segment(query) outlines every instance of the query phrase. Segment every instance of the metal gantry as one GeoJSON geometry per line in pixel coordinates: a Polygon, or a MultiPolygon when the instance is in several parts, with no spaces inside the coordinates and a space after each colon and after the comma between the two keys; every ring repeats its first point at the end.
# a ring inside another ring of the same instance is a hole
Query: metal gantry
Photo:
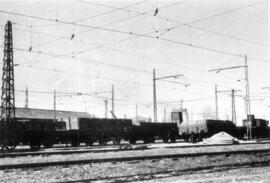
{"type": "Polygon", "coordinates": [[[3,128],[2,127],[1,136],[2,144],[5,146],[14,146],[12,145],[16,143],[16,136],[15,117],[15,104],[14,83],[14,73],[13,52],[13,46],[12,29],[12,25],[11,21],[8,21],[5,27],[5,32],[4,51],[2,80],[2,84],[1,105],[1,124],[3,128]]]}

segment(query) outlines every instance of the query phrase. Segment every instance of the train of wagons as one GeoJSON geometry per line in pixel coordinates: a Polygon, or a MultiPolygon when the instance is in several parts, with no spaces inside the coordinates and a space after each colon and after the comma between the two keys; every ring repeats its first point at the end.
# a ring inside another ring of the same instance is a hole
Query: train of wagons
{"type": "MultiPolygon", "coordinates": [[[[205,120],[199,124],[190,124],[188,128],[178,123],[169,123],[141,122],[140,125],[134,125],[131,119],[116,119],[94,118],[78,118],[78,129],[69,129],[67,130],[65,121],[55,121],[52,119],[43,119],[17,118],[8,126],[4,126],[2,122],[0,124],[0,144],[8,145],[14,148],[18,145],[28,145],[32,148],[39,148],[42,146],[46,148],[52,147],[55,144],[70,144],[75,147],[83,143],[86,145],[90,146],[97,142],[100,145],[104,145],[109,142],[113,142],[113,144],[120,144],[121,140],[127,141],[131,144],[135,144],[138,140],[144,143],[153,143],[157,140],[161,140],[166,143],[168,142],[172,143],[176,141],[176,139],[183,139],[186,141],[196,142],[209,137],[218,132],[224,131],[240,139],[244,139],[246,132],[245,124],[241,127],[236,126],[232,121],[224,120],[213,120],[209,119],[205,120]]],[[[270,138],[270,131],[268,125],[269,122],[263,119],[255,119],[253,116],[252,121],[252,131],[253,138],[270,138]]]]}

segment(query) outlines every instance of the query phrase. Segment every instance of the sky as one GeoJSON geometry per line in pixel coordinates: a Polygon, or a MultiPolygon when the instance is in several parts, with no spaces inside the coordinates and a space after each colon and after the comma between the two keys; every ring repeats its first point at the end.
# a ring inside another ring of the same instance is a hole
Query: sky
{"type": "MultiPolygon", "coordinates": [[[[153,118],[153,69],[156,69],[156,77],[162,77],[182,74],[182,77],[165,79],[156,81],[157,88],[158,120],[163,121],[165,109],[167,118],[169,118],[171,110],[180,108],[180,102],[189,112],[191,119],[198,120],[204,117],[214,118],[215,112],[215,97],[214,93],[216,83],[219,91],[239,90],[236,94],[236,109],[237,123],[240,124],[245,115],[245,107],[243,97],[245,93],[245,73],[243,68],[221,71],[217,73],[208,70],[244,65],[244,55],[247,55],[250,87],[251,105],[251,113],[260,118],[270,119],[269,109],[270,91],[261,87],[270,87],[269,32],[269,5],[267,0],[173,0],[169,1],[153,0],[105,1],[83,0],[72,1],[54,0],[46,1],[36,0],[0,0],[0,50],[4,45],[4,26],[8,20],[12,21],[13,27],[13,39],[15,71],[15,89],[16,107],[23,107],[25,103],[25,87],[29,89],[29,108],[36,108],[53,109],[53,89],[57,92],[56,108],[60,110],[85,111],[99,117],[104,117],[105,109],[105,100],[108,99],[108,109],[111,110],[111,92],[113,84],[115,93],[115,113],[117,117],[124,117],[133,118],[136,114],[136,103],[138,115],[153,118]]],[[[219,119],[231,119],[231,99],[230,92],[218,92],[219,119]]],[[[0,57],[3,58],[3,51],[0,51],[0,57]]]]}

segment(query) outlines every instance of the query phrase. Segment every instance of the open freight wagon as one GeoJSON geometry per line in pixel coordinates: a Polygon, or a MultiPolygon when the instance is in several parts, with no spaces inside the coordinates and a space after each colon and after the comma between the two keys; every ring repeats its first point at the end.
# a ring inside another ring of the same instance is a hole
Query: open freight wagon
{"type": "Polygon", "coordinates": [[[178,129],[176,123],[146,123],[144,122],[139,125],[133,125],[132,120],[128,119],[116,119],[94,118],[78,118],[78,122],[79,130],[71,130],[71,146],[77,146],[81,143],[85,143],[87,145],[92,145],[97,142],[101,145],[105,145],[106,143],[111,141],[115,144],[120,144],[121,140],[129,141],[131,144],[135,144],[139,140],[145,143],[154,143],[156,139],[161,139],[165,142],[175,142],[178,135],[178,129]]]}
{"type": "Polygon", "coordinates": [[[82,142],[86,144],[87,145],[92,145],[96,142],[100,144],[100,145],[104,145],[108,142],[111,141],[115,144],[120,144],[121,139],[122,140],[129,140],[129,135],[132,128],[132,121],[129,119],[115,119],[95,118],[78,118],[78,130],[71,130],[71,142],[72,146],[77,146],[82,142]]]}
{"type": "Polygon", "coordinates": [[[45,147],[52,147],[53,144],[62,143],[66,142],[66,137],[62,137],[67,133],[65,133],[66,127],[65,122],[59,121],[55,121],[52,119],[27,118],[14,118],[12,123],[6,124],[1,121],[0,126],[0,141],[1,145],[7,145],[10,147],[14,148],[18,145],[28,145],[32,148],[38,148],[42,145],[45,147]]]}
{"type": "Polygon", "coordinates": [[[237,132],[237,129],[235,125],[232,121],[226,120],[220,120],[210,119],[206,119],[206,120],[194,122],[187,125],[180,124],[182,125],[179,126],[180,132],[180,136],[179,138],[183,139],[186,141],[195,142],[202,141],[202,139],[211,137],[213,135],[219,132],[220,132],[224,131],[233,136],[236,136],[237,132]]]}
{"type": "Polygon", "coordinates": [[[137,140],[141,140],[145,143],[154,143],[156,139],[157,140],[162,139],[164,143],[165,142],[175,142],[178,135],[178,131],[177,124],[175,123],[151,123],[141,122],[139,126],[135,126],[134,124],[130,137],[130,143],[134,144],[137,140]]]}

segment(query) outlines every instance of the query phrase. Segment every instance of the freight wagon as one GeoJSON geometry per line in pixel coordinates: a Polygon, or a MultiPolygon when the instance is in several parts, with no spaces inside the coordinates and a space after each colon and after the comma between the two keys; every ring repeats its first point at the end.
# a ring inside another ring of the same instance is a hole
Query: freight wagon
{"type": "Polygon", "coordinates": [[[204,138],[206,138],[210,137],[215,134],[222,131],[226,132],[232,135],[233,137],[237,133],[237,129],[235,125],[232,121],[226,120],[221,120],[205,119],[207,120],[192,122],[194,123],[189,123],[188,125],[184,124],[180,124],[179,127],[179,138],[183,139],[186,141],[190,141],[195,142],[200,141],[204,138]]]}
{"type": "Polygon", "coordinates": [[[12,124],[5,125],[4,126],[5,122],[1,121],[0,125],[0,130],[1,134],[0,139],[1,144],[6,144],[13,148],[20,144],[24,145],[28,145],[32,148],[38,148],[42,145],[47,148],[52,146],[53,144],[65,142],[64,138],[67,137],[59,138],[66,134],[66,129],[65,122],[59,121],[55,121],[52,119],[25,118],[15,118],[12,124]]]}
{"type": "Polygon", "coordinates": [[[77,130],[71,130],[71,142],[72,146],[77,146],[81,143],[85,143],[87,145],[93,145],[93,143],[97,142],[101,145],[105,145],[107,142],[111,141],[115,144],[120,144],[121,139],[126,140],[128,140],[129,134],[131,133],[132,125],[132,121],[129,119],[116,119],[94,118],[78,118],[78,125],[79,129],[77,130]]]}
{"type": "MultiPolygon", "coordinates": [[[[250,119],[252,127],[252,138],[256,138],[257,139],[270,137],[270,131],[268,125],[269,125],[269,121],[263,119],[255,118],[255,116],[254,115],[250,115],[250,119]]],[[[247,122],[247,120],[245,119],[241,122],[243,122],[243,126],[238,128],[240,132],[238,135],[241,137],[242,136],[246,136],[247,122]]]]}
{"type": "Polygon", "coordinates": [[[131,144],[135,144],[137,140],[141,140],[145,143],[154,143],[158,139],[163,139],[164,142],[175,142],[177,135],[178,130],[176,123],[140,123],[140,125],[133,125],[131,119],[115,119],[93,118],[78,118],[79,126],[79,130],[71,130],[71,142],[72,146],[77,146],[81,143],[85,143],[87,145],[91,145],[96,142],[104,146],[107,142],[111,141],[115,144],[120,144],[120,141],[123,140],[129,141],[131,144]]]}
{"type": "Polygon", "coordinates": [[[137,140],[141,140],[145,143],[153,143],[156,141],[154,140],[162,139],[164,143],[169,141],[171,142],[175,142],[178,135],[178,131],[177,124],[175,123],[149,123],[143,122],[138,126],[134,126],[130,136],[130,143],[134,144],[137,140]]]}
{"type": "MultiPolygon", "coordinates": [[[[176,123],[147,123],[143,122],[138,125],[134,125],[130,119],[115,119],[93,118],[78,118],[78,129],[66,129],[66,122],[60,121],[55,121],[51,119],[17,118],[6,126],[4,121],[2,120],[0,124],[0,145],[7,145],[12,148],[15,148],[18,144],[28,145],[32,148],[38,148],[42,145],[45,147],[51,147],[55,144],[63,143],[66,144],[70,143],[73,146],[79,146],[81,142],[89,145],[93,145],[93,143],[99,143],[100,145],[104,145],[111,140],[115,144],[120,144],[121,140],[129,141],[131,144],[135,144],[139,140],[145,143],[154,143],[156,139],[160,139],[164,142],[175,142],[177,138],[183,139],[187,141],[197,142],[209,137],[218,132],[224,131],[238,138],[243,139],[246,132],[245,119],[243,123],[243,127],[236,127],[231,121],[225,120],[214,120],[208,119],[201,122],[191,123],[188,125],[176,123]]],[[[268,121],[261,119],[252,118],[252,130],[253,138],[270,138],[270,131],[268,125],[268,121]]]]}

